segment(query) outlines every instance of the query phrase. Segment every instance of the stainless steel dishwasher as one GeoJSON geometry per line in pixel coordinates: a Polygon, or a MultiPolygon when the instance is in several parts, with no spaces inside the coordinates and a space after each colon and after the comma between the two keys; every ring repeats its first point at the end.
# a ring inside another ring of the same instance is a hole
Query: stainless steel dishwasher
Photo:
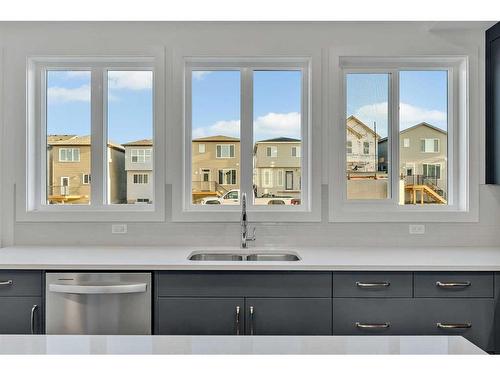
{"type": "Polygon", "coordinates": [[[151,334],[151,273],[55,273],[47,272],[46,277],[46,334],[87,334],[91,335],[110,334],[139,335],[151,334]]]}

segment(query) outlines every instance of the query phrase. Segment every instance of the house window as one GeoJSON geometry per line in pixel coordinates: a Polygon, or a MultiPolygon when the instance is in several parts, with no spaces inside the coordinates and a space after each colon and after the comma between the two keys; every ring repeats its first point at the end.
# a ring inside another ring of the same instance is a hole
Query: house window
{"type": "Polygon", "coordinates": [[[284,171],[282,170],[278,170],[277,173],[277,185],[281,187],[284,185],[284,171]]]}
{"type": "Polygon", "coordinates": [[[265,169],[263,170],[262,171],[262,186],[266,188],[269,188],[273,187],[273,181],[272,170],[270,169],[265,169]]]}
{"type": "Polygon", "coordinates": [[[152,149],[131,149],[131,162],[134,163],[142,163],[151,162],[152,149]]]}
{"type": "MultiPolygon", "coordinates": [[[[181,216],[194,217],[189,211],[221,211],[221,217],[229,216],[228,211],[237,211],[236,207],[225,206],[225,202],[209,207],[199,197],[205,192],[199,191],[199,176],[194,172],[203,167],[218,170],[217,183],[228,184],[228,177],[221,170],[231,170],[236,174],[230,175],[234,189],[238,189],[249,197],[247,203],[249,211],[267,212],[289,210],[311,212],[308,200],[309,164],[305,158],[308,153],[307,138],[308,134],[309,84],[309,59],[302,58],[278,59],[220,59],[194,58],[186,59],[185,74],[185,157],[186,165],[181,216]],[[288,207],[269,207],[265,198],[267,186],[276,184],[279,177],[285,185],[285,174],[273,176],[268,173],[289,167],[304,175],[303,188],[294,192],[295,204],[288,207]],[[215,154],[206,153],[203,158],[197,153],[193,153],[194,142],[214,142],[215,154]]],[[[282,216],[273,214],[267,217],[282,216]]]]}
{"type": "Polygon", "coordinates": [[[198,152],[201,153],[205,153],[206,147],[207,146],[203,143],[199,143],[201,144],[198,144],[198,152]]]}
{"type": "Polygon", "coordinates": [[[136,184],[148,184],[148,174],[134,174],[133,177],[133,183],[136,184]]]}
{"type": "Polygon", "coordinates": [[[269,157],[276,158],[278,155],[278,151],[277,146],[270,146],[266,147],[266,156],[269,157]]]}
{"type": "Polygon", "coordinates": [[[438,153],[439,151],[439,139],[422,139],[420,140],[421,148],[421,152],[426,153],[438,153]]]}
{"type": "Polygon", "coordinates": [[[60,148],[59,151],[59,161],[62,162],[80,162],[80,149],[78,148],[60,148]]]}
{"type": "Polygon", "coordinates": [[[221,145],[217,145],[216,148],[216,157],[219,158],[234,158],[235,156],[235,145],[231,144],[223,144],[221,145]]]}
{"type": "Polygon", "coordinates": [[[347,141],[346,144],[346,150],[347,154],[352,154],[352,141],[347,141]]]}
{"type": "Polygon", "coordinates": [[[222,185],[236,185],[237,183],[236,174],[236,170],[234,169],[222,169],[224,170],[219,170],[219,174],[218,183],[222,185]]]}
{"type": "Polygon", "coordinates": [[[370,153],[370,146],[369,142],[363,142],[363,152],[366,156],[367,155],[370,153]]]}
{"type": "MultiPolygon", "coordinates": [[[[129,206],[127,215],[118,215],[116,205],[136,201],[127,184],[134,180],[126,175],[134,171],[155,173],[153,166],[153,126],[160,139],[162,161],[165,159],[164,134],[163,123],[163,109],[157,105],[163,101],[163,70],[160,62],[161,52],[154,52],[148,56],[126,57],[34,57],[28,60],[28,110],[29,114],[28,129],[29,136],[28,150],[43,150],[40,155],[28,155],[27,190],[25,218],[38,216],[44,220],[55,220],[59,212],[64,211],[69,221],[92,220],[162,220],[164,205],[141,208],[129,206]],[[61,176],[67,177],[71,185],[71,195],[60,197],[61,176]],[[47,166],[40,169],[37,158],[47,166]],[[155,81],[154,72],[159,74],[159,79],[155,81]]],[[[159,171],[159,177],[149,199],[153,200],[153,191],[161,193],[164,189],[164,171],[159,171]]]]}
{"type": "MultiPolygon", "coordinates": [[[[339,166],[333,164],[330,182],[331,205],[330,210],[332,220],[356,221],[358,216],[369,221],[419,220],[424,221],[439,221],[474,220],[477,216],[477,191],[469,188],[470,181],[476,174],[471,171],[468,157],[469,141],[468,107],[467,103],[469,84],[468,64],[465,57],[445,57],[399,58],[380,57],[374,58],[342,57],[338,60],[345,76],[342,95],[347,121],[347,136],[354,141],[369,142],[372,147],[368,155],[349,154],[345,156],[347,171],[345,185],[340,189],[334,188],[339,174],[339,166]],[[476,200],[473,209],[469,202],[472,198],[476,200]],[[384,166],[376,166],[377,161],[384,161],[384,166]]],[[[332,133],[337,137],[341,134],[335,128],[332,133]]],[[[337,147],[342,144],[335,138],[337,147]]]]}
{"type": "Polygon", "coordinates": [[[91,175],[89,174],[83,174],[82,177],[82,184],[86,185],[90,184],[91,180],[91,175]]]}

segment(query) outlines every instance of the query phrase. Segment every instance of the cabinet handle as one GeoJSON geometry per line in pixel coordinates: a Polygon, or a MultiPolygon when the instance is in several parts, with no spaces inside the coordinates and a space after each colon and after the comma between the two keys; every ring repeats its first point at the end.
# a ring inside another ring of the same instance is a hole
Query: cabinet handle
{"type": "Polygon", "coordinates": [[[437,281],[436,284],[436,286],[443,288],[465,288],[471,286],[471,282],[468,281],[464,282],[445,282],[437,281]]]}
{"type": "Polygon", "coordinates": [[[38,305],[34,304],[31,310],[30,322],[30,326],[31,334],[35,334],[35,320],[36,312],[38,309],[38,305]]]}
{"type": "Polygon", "coordinates": [[[2,281],[0,282],[0,286],[9,286],[13,285],[13,281],[12,280],[8,280],[6,281],[2,281]]]}
{"type": "Polygon", "coordinates": [[[251,305],[249,309],[250,315],[250,335],[254,335],[255,331],[254,324],[254,307],[252,306],[251,305]]]}
{"type": "Polygon", "coordinates": [[[240,335],[240,306],[236,306],[235,324],[236,328],[236,335],[240,335]]]}
{"type": "Polygon", "coordinates": [[[448,323],[441,323],[439,322],[436,324],[438,328],[447,329],[468,329],[472,327],[472,324],[470,323],[460,323],[456,324],[448,323]]]}
{"type": "Polygon", "coordinates": [[[390,282],[386,281],[382,282],[361,282],[357,281],[355,285],[361,288],[373,288],[384,287],[388,287],[390,286],[390,282]]]}
{"type": "Polygon", "coordinates": [[[385,329],[390,327],[390,322],[380,323],[373,323],[375,324],[369,323],[364,323],[356,322],[355,324],[357,328],[368,329],[385,329]]]}

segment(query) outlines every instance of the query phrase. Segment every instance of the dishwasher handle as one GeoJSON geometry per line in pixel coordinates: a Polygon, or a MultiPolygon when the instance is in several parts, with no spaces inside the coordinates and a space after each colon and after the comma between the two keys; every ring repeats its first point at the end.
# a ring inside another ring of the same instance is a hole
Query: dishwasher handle
{"type": "Polygon", "coordinates": [[[115,294],[138,293],[146,292],[147,288],[147,283],[140,283],[138,284],[108,285],[75,285],[53,284],[49,284],[49,291],[56,293],[79,294],[115,294]]]}

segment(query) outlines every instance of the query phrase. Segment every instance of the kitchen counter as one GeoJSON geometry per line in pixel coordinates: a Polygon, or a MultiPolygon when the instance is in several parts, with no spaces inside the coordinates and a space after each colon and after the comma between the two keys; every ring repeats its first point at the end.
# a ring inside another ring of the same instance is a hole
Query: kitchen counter
{"type": "Polygon", "coordinates": [[[213,251],[244,252],[238,248],[208,246],[203,248],[183,246],[147,247],[136,247],[60,246],[16,246],[0,248],[0,269],[85,270],[262,270],[335,270],[425,271],[500,271],[500,247],[388,247],[380,248],[356,247],[288,248],[284,249],[259,247],[246,249],[245,253],[263,251],[288,251],[295,252],[301,257],[300,261],[279,262],[275,261],[189,261],[188,256],[195,251],[213,251]]]}
{"type": "Polygon", "coordinates": [[[124,336],[34,335],[0,335],[0,354],[168,354],[487,354],[461,336],[124,336]]]}

